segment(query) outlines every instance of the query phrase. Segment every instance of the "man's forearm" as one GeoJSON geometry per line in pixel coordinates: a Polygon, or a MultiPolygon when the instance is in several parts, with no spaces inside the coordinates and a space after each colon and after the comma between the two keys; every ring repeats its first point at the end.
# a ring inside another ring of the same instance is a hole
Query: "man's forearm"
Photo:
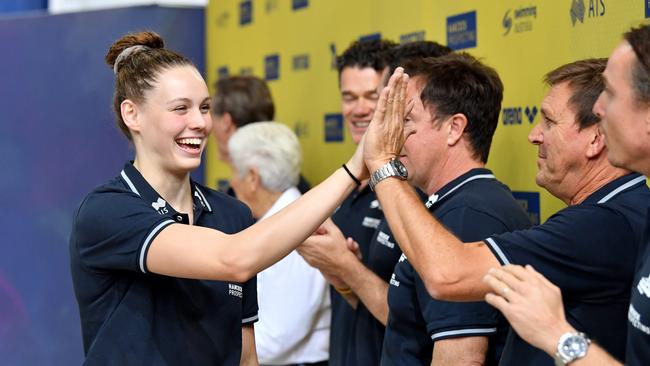
{"type": "Polygon", "coordinates": [[[488,347],[488,341],[487,337],[464,337],[460,338],[446,339],[435,342],[432,357],[431,365],[440,366],[477,366],[484,365],[488,347]]]}
{"type": "Polygon", "coordinates": [[[424,281],[428,291],[434,298],[448,300],[482,300],[484,295],[490,289],[481,280],[489,268],[500,265],[482,242],[464,244],[459,240],[432,216],[422,203],[412,187],[406,181],[390,178],[381,182],[374,188],[392,232],[402,250],[424,281]]]}
{"type": "Polygon", "coordinates": [[[343,266],[341,274],[342,278],[351,288],[356,296],[372,314],[378,320],[385,326],[388,318],[388,304],[387,300],[388,288],[388,283],[385,282],[373,272],[365,266],[362,262],[355,260],[348,263],[343,266]]]}

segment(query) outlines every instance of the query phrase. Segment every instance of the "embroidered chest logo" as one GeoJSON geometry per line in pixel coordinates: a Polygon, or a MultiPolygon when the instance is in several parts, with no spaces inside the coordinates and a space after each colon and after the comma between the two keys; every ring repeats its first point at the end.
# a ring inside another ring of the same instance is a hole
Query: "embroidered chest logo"
{"type": "Polygon", "coordinates": [[[156,202],[152,202],[151,206],[160,214],[166,214],[169,212],[167,208],[166,207],[166,201],[159,197],[156,202]]]}
{"type": "Polygon", "coordinates": [[[229,295],[240,298],[244,297],[243,296],[243,290],[242,286],[234,284],[228,284],[229,291],[229,295]]]}
{"type": "Polygon", "coordinates": [[[639,281],[637,288],[639,292],[649,298],[650,298],[650,275],[646,276],[648,277],[642,277],[639,281]]]}
{"type": "Polygon", "coordinates": [[[390,285],[392,285],[396,287],[399,287],[400,285],[400,281],[397,280],[395,275],[394,272],[391,276],[390,283],[390,285]]]}

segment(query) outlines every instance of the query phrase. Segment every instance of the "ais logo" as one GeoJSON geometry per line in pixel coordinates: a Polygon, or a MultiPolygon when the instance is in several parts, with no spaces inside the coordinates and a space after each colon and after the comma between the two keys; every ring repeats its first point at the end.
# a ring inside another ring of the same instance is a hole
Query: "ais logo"
{"type": "Polygon", "coordinates": [[[595,18],[600,17],[605,15],[606,11],[605,0],[587,0],[587,4],[585,4],[585,0],[572,0],[570,11],[570,16],[573,27],[577,22],[584,23],[585,19],[585,15],[587,15],[587,18],[595,18]]]}
{"type": "Polygon", "coordinates": [[[274,54],[265,57],[265,80],[270,81],[279,79],[280,75],[280,59],[278,54],[274,54]]]}
{"type": "Polygon", "coordinates": [[[253,0],[245,0],[240,3],[240,24],[241,26],[246,25],[252,23],[253,6],[252,1],[253,0]]]}
{"type": "Polygon", "coordinates": [[[504,125],[521,125],[523,120],[523,116],[525,116],[530,125],[531,124],[534,123],[538,110],[536,106],[531,107],[527,106],[525,108],[519,107],[503,108],[502,113],[502,121],[504,125]]]}
{"type": "Polygon", "coordinates": [[[508,35],[512,29],[514,24],[514,33],[519,33],[523,32],[532,31],[533,27],[533,20],[537,18],[537,9],[535,5],[530,7],[522,7],[514,10],[514,12],[510,9],[507,10],[502,21],[502,25],[505,30],[504,36],[508,35]]]}
{"type": "Polygon", "coordinates": [[[650,0],[644,0],[645,6],[645,16],[646,18],[650,17],[650,0]]]}
{"type": "Polygon", "coordinates": [[[447,46],[454,50],[470,48],[477,46],[477,30],[476,11],[473,11],[465,13],[447,17],[447,46]]]}
{"type": "Polygon", "coordinates": [[[343,142],[343,119],[342,114],[338,113],[333,114],[327,114],[324,116],[325,142],[343,142]]]}

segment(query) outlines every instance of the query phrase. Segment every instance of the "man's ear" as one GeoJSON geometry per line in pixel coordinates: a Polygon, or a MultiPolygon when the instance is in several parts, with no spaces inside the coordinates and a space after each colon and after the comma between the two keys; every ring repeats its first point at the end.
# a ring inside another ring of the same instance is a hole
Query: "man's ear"
{"type": "Polygon", "coordinates": [[[126,126],[132,131],[139,132],[140,130],[140,123],[138,117],[138,113],[137,106],[134,102],[129,99],[125,99],[120,106],[120,110],[122,118],[126,126]]]}
{"type": "Polygon", "coordinates": [[[447,141],[447,145],[452,146],[458,143],[462,137],[465,129],[468,123],[467,117],[463,113],[458,113],[451,116],[449,123],[449,128],[447,141]]]}
{"type": "Polygon", "coordinates": [[[249,186],[251,190],[251,192],[255,192],[261,188],[262,188],[262,184],[261,177],[257,168],[255,167],[251,167],[253,168],[250,168],[246,177],[246,182],[249,186]]]}
{"type": "Polygon", "coordinates": [[[604,151],[605,147],[605,142],[604,135],[601,130],[598,124],[594,124],[582,132],[591,134],[589,142],[586,153],[587,157],[591,159],[592,158],[596,157],[604,151]]]}

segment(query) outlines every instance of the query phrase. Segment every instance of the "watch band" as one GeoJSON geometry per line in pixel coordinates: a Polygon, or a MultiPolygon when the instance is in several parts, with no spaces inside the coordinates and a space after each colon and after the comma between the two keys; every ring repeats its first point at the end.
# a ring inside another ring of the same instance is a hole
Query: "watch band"
{"type": "Polygon", "coordinates": [[[554,358],[556,366],[564,366],[568,365],[574,361],[583,357],[586,356],[590,341],[588,337],[584,333],[578,332],[568,332],[563,334],[558,341],[556,354],[554,358]]]}
{"type": "Polygon", "coordinates": [[[380,182],[387,178],[392,177],[396,177],[402,180],[406,179],[408,175],[406,169],[403,165],[399,160],[393,159],[382,166],[372,173],[370,179],[369,183],[369,187],[373,190],[376,185],[380,182]]]}

